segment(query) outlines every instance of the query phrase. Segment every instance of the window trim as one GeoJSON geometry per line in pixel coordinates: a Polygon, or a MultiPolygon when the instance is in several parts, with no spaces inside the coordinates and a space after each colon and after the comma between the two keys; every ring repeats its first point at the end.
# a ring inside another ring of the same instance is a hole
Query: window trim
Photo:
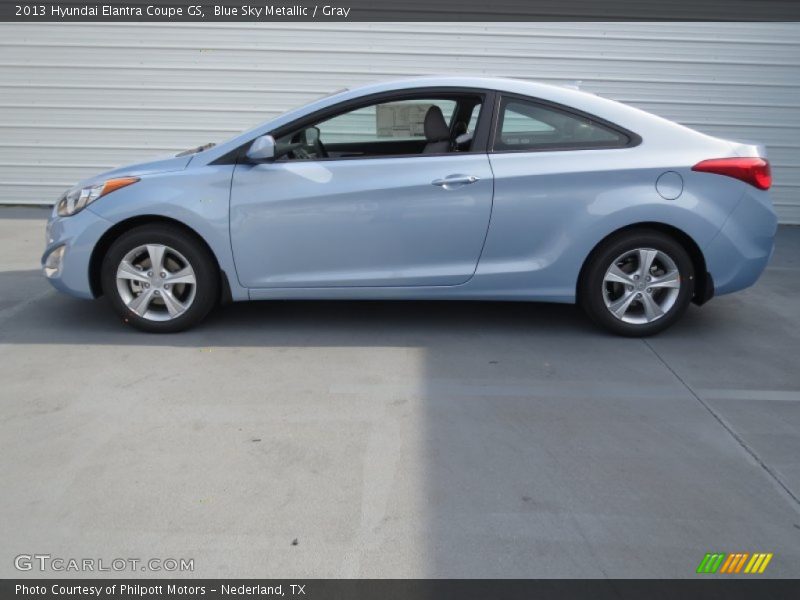
{"type": "Polygon", "coordinates": [[[636,147],[642,143],[642,138],[638,134],[595,115],[564,105],[554,102],[521,94],[501,92],[497,94],[496,105],[493,117],[491,136],[488,152],[492,154],[505,154],[579,151],[590,150],[616,150],[636,147]],[[596,144],[578,143],[563,145],[555,144],[551,146],[535,148],[515,149],[499,149],[495,147],[500,134],[499,128],[501,111],[508,100],[518,100],[550,109],[580,118],[587,119],[615,132],[623,136],[628,140],[622,144],[600,143],[596,144]]]}
{"type": "MultiPolygon", "coordinates": [[[[462,95],[473,96],[480,99],[481,111],[473,140],[473,147],[470,151],[421,154],[408,154],[316,158],[302,162],[321,162],[402,158],[456,156],[486,154],[494,115],[495,97],[497,92],[482,88],[438,86],[437,87],[411,88],[375,93],[347,100],[313,112],[265,133],[272,136],[276,139],[303,127],[307,127],[323,120],[332,118],[344,113],[375,104],[410,99],[435,99],[435,96],[462,95]]],[[[250,164],[245,155],[254,140],[249,140],[234,151],[239,156],[238,163],[250,164]]]]}

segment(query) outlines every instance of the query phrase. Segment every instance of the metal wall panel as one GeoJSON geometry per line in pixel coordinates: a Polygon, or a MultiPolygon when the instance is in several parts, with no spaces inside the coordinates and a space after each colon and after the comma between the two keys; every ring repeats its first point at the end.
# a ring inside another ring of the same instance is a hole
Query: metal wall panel
{"type": "Polygon", "coordinates": [[[191,24],[0,24],[0,203],[52,203],[63,189],[100,170],[211,141],[220,141],[275,114],[336,89],[382,79],[423,74],[490,74],[559,83],[581,82],[582,88],[631,104],[714,135],[766,142],[775,171],[774,202],[783,222],[800,222],[800,24],[694,23],[503,23],[191,24]]]}

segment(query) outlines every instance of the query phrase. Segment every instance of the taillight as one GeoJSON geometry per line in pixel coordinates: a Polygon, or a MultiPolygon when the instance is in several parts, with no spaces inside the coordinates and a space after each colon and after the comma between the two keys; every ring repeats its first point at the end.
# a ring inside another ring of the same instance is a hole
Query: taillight
{"type": "Polygon", "coordinates": [[[750,184],[761,190],[766,190],[770,188],[772,181],[770,166],[766,159],[755,157],[735,157],[704,160],[691,167],[693,171],[712,173],[732,177],[750,184]]]}

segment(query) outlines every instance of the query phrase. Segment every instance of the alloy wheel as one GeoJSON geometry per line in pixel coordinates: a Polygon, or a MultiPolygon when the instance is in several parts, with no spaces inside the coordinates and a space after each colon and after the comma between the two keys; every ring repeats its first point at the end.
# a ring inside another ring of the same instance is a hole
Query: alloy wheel
{"type": "Polygon", "coordinates": [[[603,278],[603,298],[607,309],[618,320],[632,324],[648,324],[665,316],[675,305],[680,292],[681,280],[680,272],[674,260],[664,252],[653,248],[637,248],[621,254],[610,265],[603,278]]]}
{"type": "Polygon", "coordinates": [[[119,295],[125,305],[138,316],[153,321],[168,321],[178,318],[188,310],[195,299],[197,288],[196,275],[189,261],[180,253],[171,247],[161,244],[147,244],[136,247],[125,255],[118,265],[116,273],[116,284],[119,295]]]}

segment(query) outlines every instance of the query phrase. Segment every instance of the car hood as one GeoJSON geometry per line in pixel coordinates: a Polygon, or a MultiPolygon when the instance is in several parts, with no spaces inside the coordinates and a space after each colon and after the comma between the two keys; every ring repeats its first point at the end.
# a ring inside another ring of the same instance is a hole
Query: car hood
{"type": "Polygon", "coordinates": [[[116,168],[96,175],[80,182],[78,185],[83,186],[95,184],[113,177],[134,176],[138,176],[182,170],[186,168],[194,155],[174,157],[164,158],[146,162],[132,164],[116,168]]]}

